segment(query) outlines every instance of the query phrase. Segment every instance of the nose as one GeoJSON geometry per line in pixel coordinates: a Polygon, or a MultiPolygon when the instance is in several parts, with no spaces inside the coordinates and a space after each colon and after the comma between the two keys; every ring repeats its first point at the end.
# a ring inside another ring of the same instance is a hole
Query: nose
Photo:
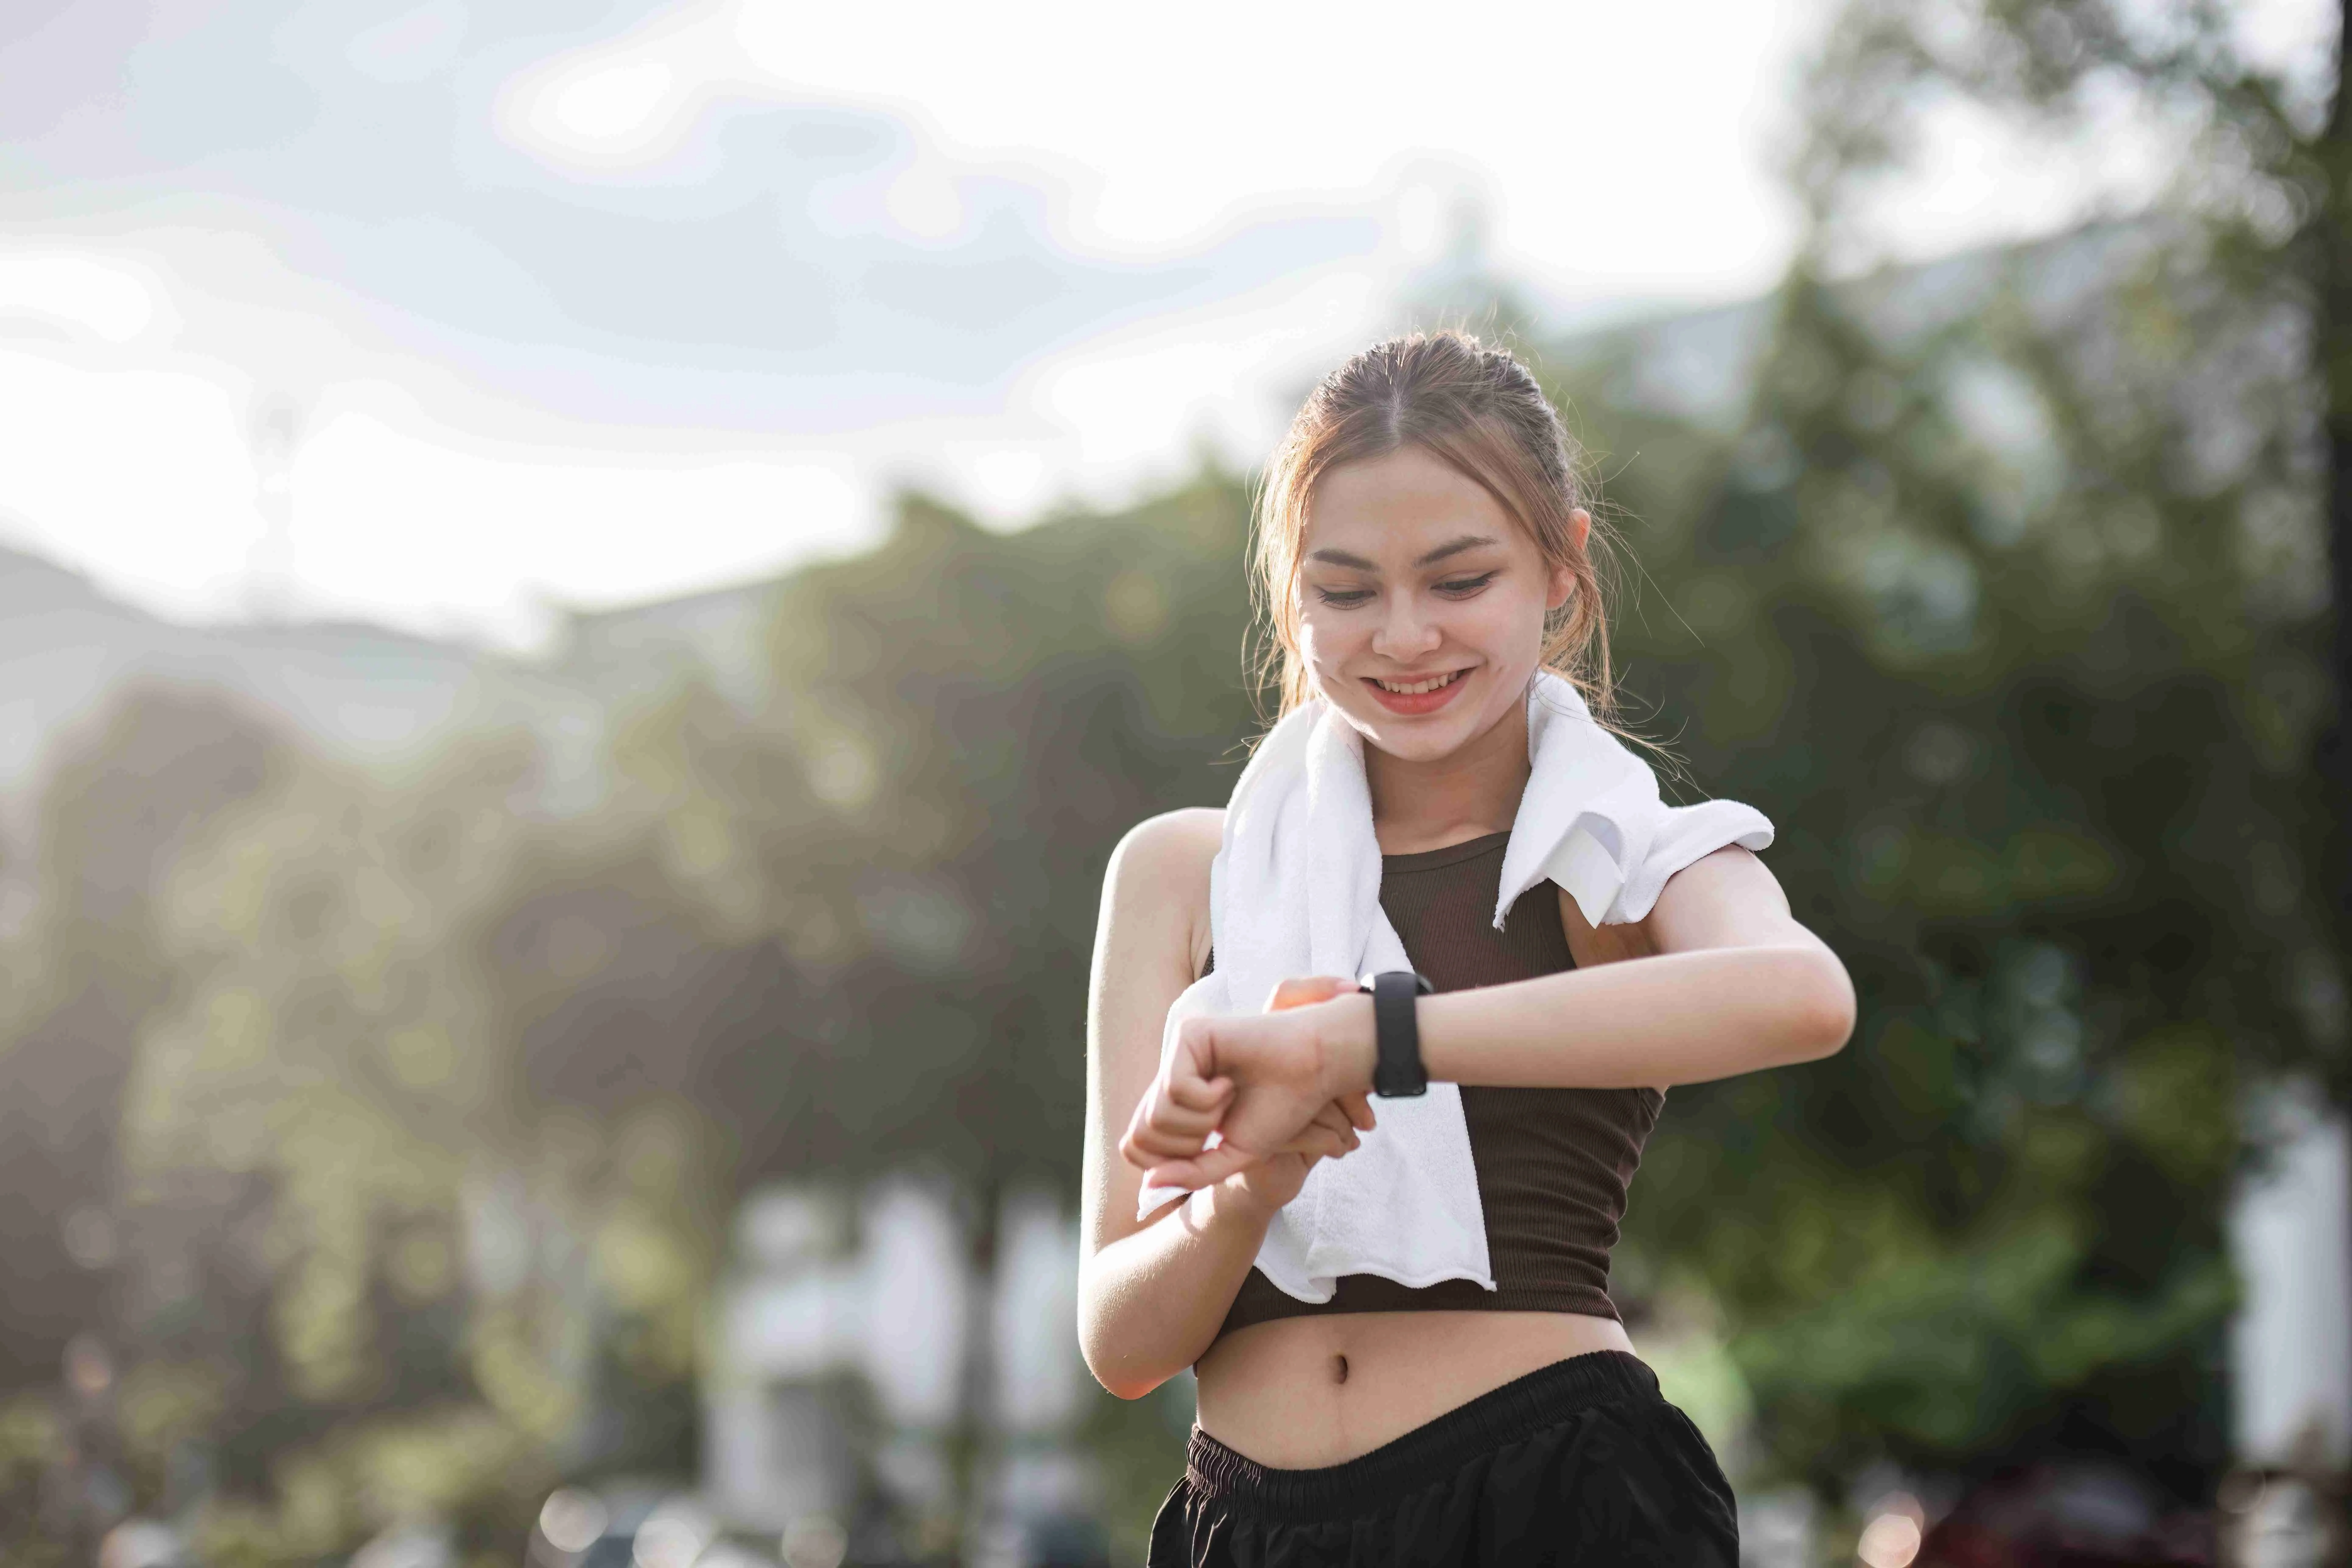
{"type": "Polygon", "coordinates": [[[1442,631],[1426,611],[1418,594],[1394,592],[1385,596],[1385,612],[1371,639],[1372,651],[1381,658],[1407,664],[1435,650],[1442,641],[1442,631]]]}

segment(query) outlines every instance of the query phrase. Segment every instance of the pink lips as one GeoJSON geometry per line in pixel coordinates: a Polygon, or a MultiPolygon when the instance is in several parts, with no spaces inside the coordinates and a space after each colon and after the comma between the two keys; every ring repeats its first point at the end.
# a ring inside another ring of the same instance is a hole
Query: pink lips
{"type": "MultiPolygon", "coordinates": [[[[1402,716],[1412,716],[1431,713],[1444,706],[1466,685],[1469,670],[1461,670],[1445,685],[1431,691],[1408,694],[1391,691],[1370,678],[1363,678],[1363,685],[1386,710],[1402,716]]],[[[1429,675],[1418,677],[1391,677],[1391,679],[1427,679],[1429,675]]]]}

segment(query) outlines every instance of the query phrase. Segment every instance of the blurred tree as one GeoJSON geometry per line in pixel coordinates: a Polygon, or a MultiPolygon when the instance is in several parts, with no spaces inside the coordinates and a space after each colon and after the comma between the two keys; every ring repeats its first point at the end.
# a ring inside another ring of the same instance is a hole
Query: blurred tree
{"type": "Polygon", "coordinates": [[[173,974],[158,931],[152,889],[163,868],[217,816],[266,788],[272,763],[270,736],[231,705],[136,689],[86,729],[44,782],[35,826],[34,910],[0,968],[0,1253],[8,1262],[0,1290],[0,1559],[34,1562],[42,1547],[87,1559],[101,1529],[133,1498],[109,1419],[117,1341],[116,1269],[126,1250],[118,1222],[116,1166],[124,1086],[135,1064],[139,1031],[170,996],[173,974]],[[83,1372],[81,1388],[68,1374],[70,1362],[83,1372]]]}
{"type": "Polygon", "coordinates": [[[157,950],[151,891],[159,870],[215,816],[265,786],[270,738],[243,716],[219,704],[173,701],[155,692],[133,692],[100,721],[46,782],[36,834],[42,919],[10,957],[5,1033],[0,1036],[0,1188],[20,1200],[0,1206],[0,1247],[10,1259],[9,1288],[0,1294],[0,1386],[57,1374],[69,1336],[103,1317],[104,1268],[116,1250],[108,1216],[121,1091],[138,1026],[169,992],[169,961],[157,950]]]}
{"type": "MultiPolygon", "coordinates": [[[[768,710],[746,725],[698,686],[670,690],[615,726],[615,802],[651,814],[661,879],[700,911],[665,965],[711,963],[709,984],[672,987],[704,997],[664,1076],[723,1117],[743,1179],[828,1173],[863,1174],[921,1160],[985,1191],[1024,1179],[1075,1177],[1080,1121],[1086,971],[1099,878],[1118,834],[1152,811],[1221,799],[1252,721],[1238,656],[1247,611],[1240,564],[1245,500],[1234,477],[1212,474],[1121,517],[1069,514],[1013,535],[992,535],[924,497],[905,498],[895,531],[873,554],[799,573],[777,587],[770,618],[776,685],[768,710]]],[[[615,1081],[631,1045],[604,991],[564,986],[534,1084],[577,1097],[582,1073],[615,1081]]],[[[649,927],[617,910],[645,896],[602,867],[593,872],[616,926],[649,927]]]]}
{"type": "MultiPolygon", "coordinates": [[[[1831,1487],[1864,1456],[1965,1468],[2061,1443],[2126,1447],[2194,1494],[2218,1458],[2218,1330],[2231,1294],[2218,1226],[2250,1079],[2299,1067],[2347,1086],[2339,906],[2308,874],[2334,820],[2311,760],[2332,700],[2322,501],[2344,448],[2339,350],[2341,126],[2243,62],[2209,12],[1867,2],[1846,14],[1812,82],[1800,163],[1813,242],[1771,316],[1741,411],[1721,429],[1649,399],[1635,338],[1544,344],[1507,298],[1482,318],[1516,330],[1593,440],[1635,563],[1617,632],[1636,720],[1677,749],[1697,785],[1764,806],[1781,829],[1770,858],[1801,912],[1850,959],[1865,1009],[1857,1046],[1819,1067],[1676,1091],[1637,1191],[1620,1272],[1628,1302],[1702,1293],[1717,1306],[1776,1468],[1831,1487]],[[1866,199],[1938,93],[2065,118],[2118,79],[2162,101],[2204,104],[2179,187],[2151,211],[2036,244],[1909,268],[1867,267],[1866,199]]],[[[544,1489],[564,1475],[690,1469],[695,1333],[734,1194],[765,1177],[855,1176],[929,1162],[976,1191],[1076,1175],[1087,965],[1102,868],[1120,832],[1151,812],[1224,798],[1255,721],[1244,665],[1245,479],[1213,469],[1120,514],[1071,511],[1003,536],[915,496],[874,552],[795,573],[767,594],[767,696],[749,712],[694,679],[611,696],[602,805],[558,821],[533,809],[527,742],[467,742],[416,777],[368,777],[184,693],[142,698],[82,742],[44,796],[42,900],[10,948],[0,1169],[21,1267],[0,1300],[6,1388],[52,1384],[76,1327],[106,1324],[127,1506],[204,1505],[211,1554],[260,1564],[345,1551],[383,1521],[435,1510],[507,1555],[544,1489]]],[[[72,1412],[53,1392],[0,1407],[0,1500],[72,1412]]],[[[1178,1444],[1158,1414],[1106,1412],[1095,1432],[1138,1453],[1178,1444]]],[[[1465,264],[1430,307],[1471,317],[1465,264]]]]}
{"type": "Polygon", "coordinates": [[[2194,1498],[2224,1460],[2219,1338],[2231,1293],[2220,1226],[2250,1078],[2294,1068],[2347,1089],[2339,889],[2308,878],[2336,824],[2312,763],[2330,708],[2326,514],[2330,450],[2311,412],[2344,358],[2317,280],[2343,264],[2341,117],[2248,61],[2216,8],[1864,1],[1844,10],[1810,80],[1797,173],[1812,223],[1736,436],[1681,445],[1607,394],[1584,405],[1611,450],[1640,452],[1615,493],[1647,522],[1637,553],[1673,615],[1632,623],[1621,641],[1637,689],[1677,722],[1696,779],[1766,807],[1781,827],[1771,858],[1801,911],[1847,955],[1864,998],[1856,1046],[1822,1066],[1678,1092],[1636,1199],[1627,1264],[1653,1279],[1692,1269],[1727,1309],[1774,1461],[1829,1489],[1878,1451],[1928,1468],[1984,1468],[2049,1448],[2122,1448],[2194,1498]],[[1873,267],[1902,169],[1956,102],[2060,132],[2108,112],[2119,89],[2186,140],[2179,180],[2150,210],[2033,245],[1911,268],[1873,267]],[[1693,505],[1682,476],[1653,504],[1660,463],[1715,476],[1693,505]]]}
{"type": "MultiPolygon", "coordinates": [[[[530,807],[542,759],[524,739],[467,742],[420,773],[372,777],[249,727],[236,789],[220,796],[196,767],[206,709],[168,697],[131,706],[58,776],[93,782],[51,795],[47,888],[22,962],[56,977],[110,964],[77,992],[129,1010],[79,1177],[23,1184],[24,1211],[53,1227],[85,1185],[117,1240],[110,1310],[124,1508],[201,1507],[198,1529],[213,1555],[262,1563],[348,1549],[369,1531],[421,1513],[454,1518],[478,1542],[519,1533],[533,1500],[563,1473],[691,1473],[698,1335],[733,1194],[771,1176],[855,1178],[914,1163],[941,1168],[977,1192],[1076,1173],[1086,960],[1101,868],[1119,832],[1152,810],[1219,798],[1252,710],[1240,669],[1242,489],[1214,473],[1123,517],[1068,516],[1005,538],[915,496],[879,552],[793,577],[773,591],[774,697],[748,721],[698,679],[614,700],[604,805],[550,822],[530,807]],[[120,799],[115,779],[145,779],[157,802],[120,799]],[[121,822],[184,823],[152,845],[121,822]]],[[[60,980],[20,1001],[8,1061],[27,1071],[68,996],[60,980]]],[[[55,1379],[62,1337],[17,1382],[55,1379]]]]}
{"type": "MultiPolygon", "coordinates": [[[[622,810],[566,835],[527,809],[536,757],[519,739],[467,742],[425,777],[374,778],[333,766],[206,698],[137,693],[62,764],[48,792],[39,916],[10,953],[12,1026],[0,1049],[21,1127],[7,1147],[12,1214],[43,1222],[79,1272],[56,1290],[33,1245],[5,1291],[12,1353],[47,1352],[0,1389],[57,1379],[64,1332],[79,1329],[60,1388],[0,1403],[0,1485],[35,1455],[9,1439],[69,1426],[71,1440],[43,1439],[47,1539],[140,1509],[184,1515],[208,1562],[313,1561],[391,1523],[438,1515],[507,1561],[539,1498],[569,1466],[689,1468],[698,1332],[725,1208],[721,1149],[688,1098],[651,1084],[628,1096],[533,1098],[512,1035],[516,1006],[548,973],[499,948],[525,907],[545,915],[575,862],[644,885],[652,825],[622,810]]],[[[594,965],[593,926],[560,917],[537,952],[575,984],[594,965]]]]}

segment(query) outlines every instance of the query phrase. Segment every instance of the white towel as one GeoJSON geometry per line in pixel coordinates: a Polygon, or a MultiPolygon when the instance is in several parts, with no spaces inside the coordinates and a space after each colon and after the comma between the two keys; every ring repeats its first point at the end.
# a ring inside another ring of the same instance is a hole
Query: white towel
{"type": "MultiPolygon", "coordinates": [[[[1381,855],[1373,826],[1360,734],[1318,699],[1286,715],[1262,742],[1230,798],[1210,882],[1214,967],[1171,1005],[1163,1037],[1164,1065],[1184,1016],[1258,1012],[1282,979],[1311,975],[1353,975],[1412,966],[1380,903],[1381,855]]],[[[1530,773],[1506,851],[1494,923],[1499,930],[1517,899],[1545,879],[1559,884],[1593,924],[1643,919],[1674,872],[1727,844],[1761,850],[1772,838],[1771,824],[1752,807],[1723,800],[1678,808],[1664,805],[1651,767],[1595,721],[1570,681],[1543,671],[1529,689],[1530,773]]],[[[1296,1199],[1276,1216],[1255,1261],[1279,1289],[1306,1302],[1328,1300],[1340,1276],[1371,1273],[1415,1289],[1458,1278],[1495,1289],[1467,1130],[1456,1085],[1432,1081],[1426,1096],[1378,1100],[1377,1125],[1347,1157],[1318,1163],[1296,1199]]],[[[1139,1213],[1148,1214],[1179,1194],[1177,1188],[1145,1186],[1139,1213]]]]}

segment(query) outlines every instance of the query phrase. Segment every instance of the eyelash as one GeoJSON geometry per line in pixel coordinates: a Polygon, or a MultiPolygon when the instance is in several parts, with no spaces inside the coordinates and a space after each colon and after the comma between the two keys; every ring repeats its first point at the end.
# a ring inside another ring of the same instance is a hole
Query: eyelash
{"type": "MultiPolygon", "coordinates": [[[[1342,609],[1359,606],[1373,596],[1372,590],[1329,590],[1318,588],[1317,593],[1324,605],[1342,609]]],[[[1492,571],[1475,576],[1447,581],[1435,584],[1437,591],[1459,596],[1466,596],[1485,588],[1498,573],[1492,571]]]]}

